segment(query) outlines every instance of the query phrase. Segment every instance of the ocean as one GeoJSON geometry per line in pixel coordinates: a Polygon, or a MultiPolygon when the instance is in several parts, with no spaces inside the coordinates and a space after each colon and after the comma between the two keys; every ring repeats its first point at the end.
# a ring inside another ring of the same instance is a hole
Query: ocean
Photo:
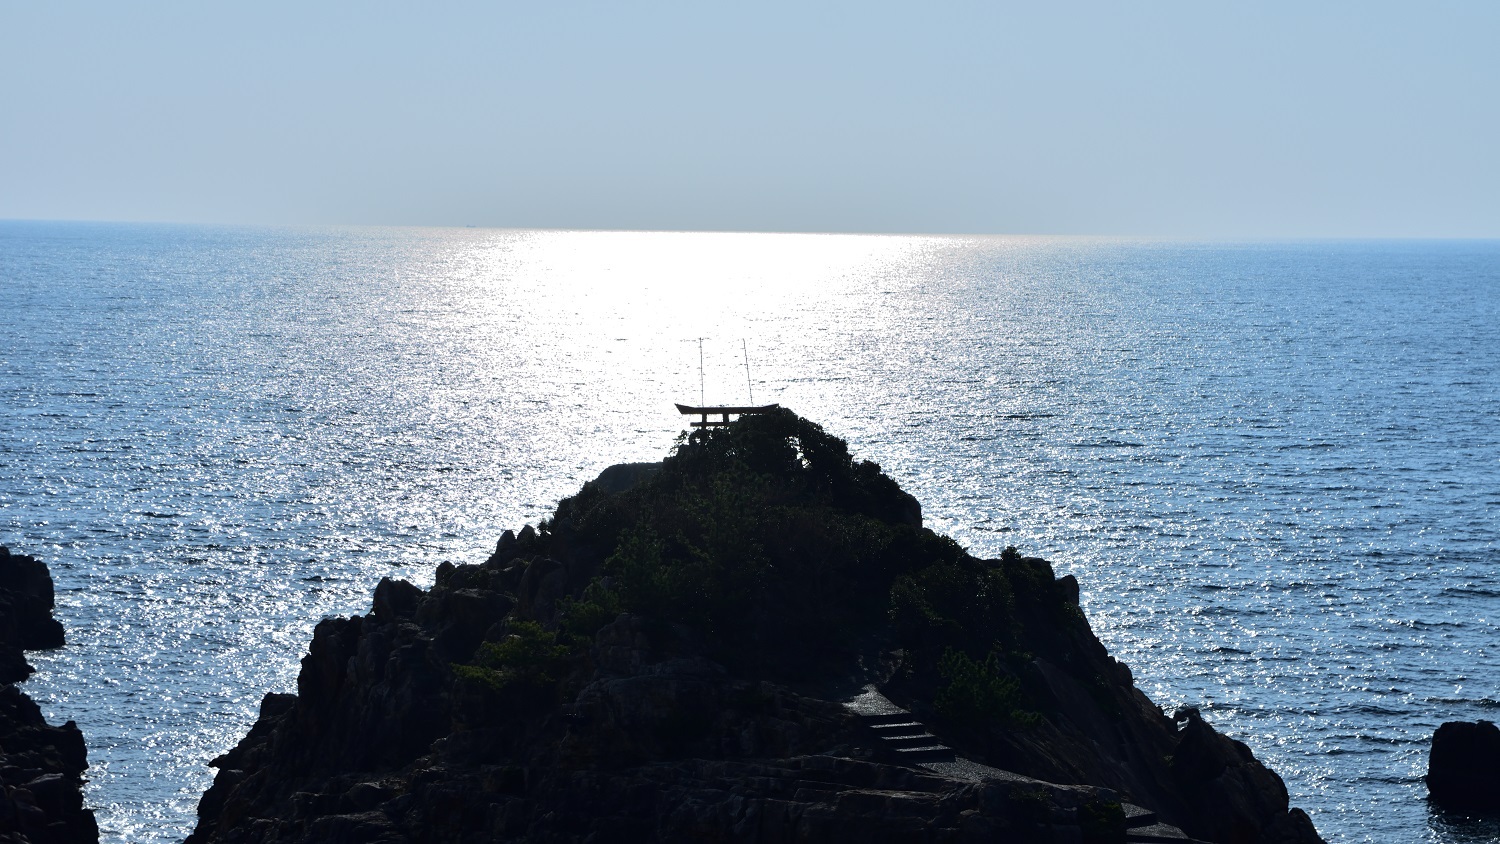
{"type": "Polygon", "coordinates": [[[1500,716],[1500,241],[1205,243],[1073,238],[593,232],[468,229],[256,228],[0,221],[0,543],[51,566],[69,646],[30,655],[40,672],[24,686],[53,721],[77,720],[90,744],[89,796],[107,841],[176,842],[190,832],[212,758],[237,743],[267,692],[289,690],[318,619],[366,611],[381,576],[430,584],[436,564],[482,562],[503,530],[534,522],[610,463],[660,459],[685,425],[672,403],[780,403],[821,424],[920,498],[928,525],[987,557],[1013,545],[1078,578],[1093,629],[1164,709],[1190,704],[1274,768],[1329,841],[1490,841],[1500,829],[1429,812],[1423,782],[1429,737],[1440,722],[1500,716]]]}

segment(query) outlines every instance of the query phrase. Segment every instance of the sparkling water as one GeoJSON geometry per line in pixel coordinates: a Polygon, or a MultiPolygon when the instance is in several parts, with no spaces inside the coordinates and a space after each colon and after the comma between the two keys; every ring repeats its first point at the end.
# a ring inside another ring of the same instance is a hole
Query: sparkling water
{"type": "Polygon", "coordinates": [[[684,425],[672,403],[782,403],[846,439],[922,500],[928,524],[988,557],[1012,544],[1079,578],[1093,628],[1164,708],[1191,703],[1275,768],[1330,841],[1482,841],[1496,833],[1429,814],[1421,781],[1431,732],[1444,720],[1495,718],[1500,702],[1500,242],[1181,243],[1090,239],[386,229],[271,229],[0,222],[0,544],[41,557],[53,570],[69,647],[30,657],[41,671],[25,686],[52,720],[76,719],[90,742],[89,792],[107,841],[176,841],[190,831],[212,758],[239,740],[266,691],[290,691],[313,626],[323,616],[367,611],[372,587],[384,575],[428,585],[438,562],[481,562],[502,530],[535,521],[609,463],[660,459],[684,425]]]}

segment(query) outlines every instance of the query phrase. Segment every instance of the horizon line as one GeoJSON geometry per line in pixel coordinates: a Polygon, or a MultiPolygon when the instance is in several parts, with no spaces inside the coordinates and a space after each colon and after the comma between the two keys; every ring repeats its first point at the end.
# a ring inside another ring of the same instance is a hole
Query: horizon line
{"type": "Polygon", "coordinates": [[[1500,241],[1500,235],[1366,234],[1252,234],[1230,235],[962,231],[858,230],[696,228],[691,229],[655,228],[462,224],[257,222],[190,221],[157,219],[145,220],[118,220],[83,218],[48,218],[0,217],[0,223],[63,224],[116,226],[164,226],[214,228],[281,229],[406,229],[584,233],[776,235],[901,237],[957,237],[1122,240],[1209,243],[1394,241],[1460,241],[1477,242],[1500,241]]]}

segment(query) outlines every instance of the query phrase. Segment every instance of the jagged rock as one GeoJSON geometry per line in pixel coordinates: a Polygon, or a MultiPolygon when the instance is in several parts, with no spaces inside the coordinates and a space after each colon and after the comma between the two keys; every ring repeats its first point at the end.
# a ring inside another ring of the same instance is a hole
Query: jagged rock
{"type": "Polygon", "coordinates": [[[1291,813],[1285,784],[1277,774],[1259,763],[1246,745],[1217,733],[1194,709],[1184,720],[1172,758],[1171,768],[1176,786],[1190,806],[1213,807],[1211,812],[1198,811],[1195,826],[1203,837],[1228,844],[1240,842],[1263,844],[1315,842],[1320,840],[1308,816],[1299,810],[1291,813]]]}
{"type": "Polygon", "coordinates": [[[61,625],[52,618],[53,584],[47,566],[31,557],[13,554],[0,546],[0,670],[5,684],[0,686],[0,843],[97,844],[99,831],[92,811],[83,807],[82,774],[88,763],[83,735],[72,720],[60,727],[47,725],[37,704],[12,684],[33,673],[20,653],[22,649],[59,647],[64,643],[61,625]]]}
{"type": "Polygon", "coordinates": [[[64,643],[64,629],[51,615],[54,605],[54,588],[50,573],[44,564],[30,556],[13,554],[5,546],[0,546],[0,682],[19,682],[34,672],[21,651],[61,647],[64,643]]]}
{"type": "Polygon", "coordinates": [[[1072,575],[1067,575],[1057,580],[1059,593],[1065,602],[1075,605],[1079,604],[1080,598],[1080,587],[1076,578],[1072,575]]]}
{"type": "Polygon", "coordinates": [[[512,530],[506,529],[498,540],[495,548],[494,555],[499,556],[513,550],[517,542],[515,534],[512,530]]]}
{"type": "Polygon", "coordinates": [[[432,593],[412,615],[416,622],[431,633],[432,639],[449,660],[465,661],[485,638],[490,630],[516,604],[513,598],[496,590],[483,588],[453,588],[450,580],[449,588],[435,587],[432,593]]]}
{"type": "Polygon", "coordinates": [[[1426,780],[1431,801],[1448,810],[1481,814],[1500,814],[1500,728],[1492,722],[1482,720],[1475,722],[1446,722],[1436,730],[1433,737],[1426,780]]]}
{"type": "Polygon", "coordinates": [[[543,527],[504,536],[483,565],[441,565],[431,591],[383,580],[370,615],[319,623],[292,697],[267,697],[254,729],[223,758],[190,842],[709,841],[1123,841],[1127,802],[1159,832],[1233,844],[1311,844],[1320,840],[1305,814],[1291,809],[1281,779],[1193,713],[1174,723],[1135,687],[1129,669],[1109,656],[1080,611],[1077,580],[1056,577],[1047,561],[1007,549],[1001,560],[977,561],[956,544],[921,527],[920,506],[872,463],[852,461],[844,444],[788,412],[748,416],[727,428],[696,433],[663,464],[613,468],[562,503],[543,527]],[[944,768],[894,760],[887,746],[841,700],[871,682],[958,753],[944,768]]]}
{"type": "Polygon", "coordinates": [[[423,596],[422,590],[407,581],[382,578],[377,585],[373,598],[372,615],[386,621],[409,620],[414,616],[423,596]]]}
{"type": "Polygon", "coordinates": [[[516,544],[518,549],[524,551],[532,549],[536,545],[538,538],[538,533],[530,524],[526,524],[518,534],[516,544]]]}

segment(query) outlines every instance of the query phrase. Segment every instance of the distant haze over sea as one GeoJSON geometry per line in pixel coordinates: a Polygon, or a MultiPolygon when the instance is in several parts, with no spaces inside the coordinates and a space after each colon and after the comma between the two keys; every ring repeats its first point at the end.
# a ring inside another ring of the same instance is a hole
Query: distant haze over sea
{"type": "Polygon", "coordinates": [[[747,361],[756,403],[779,402],[849,441],[857,457],[875,460],[922,502],[928,525],[988,557],[1012,544],[1079,578],[1091,625],[1160,705],[1192,705],[1275,769],[1329,841],[1472,841],[1491,835],[1429,816],[1422,783],[1428,739],[1439,722],[1500,715],[1500,424],[1500,241],[1185,243],[1113,239],[421,229],[255,228],[0,222],[0,542],[51,566],[69,647],[31,656],[40,671],[26,686],[52,720],[76,719],[90,742],[90,793],[107,840],[178,841],[189,831],[213,759],[244,733],[266,691],[290,691],[313,625],[324,615],[364,612],[381,576],[429,584],[438,562],[480,562],[502,530],[544,518],[556,502],[612,463],[660,459],[685,423],[671,405],[699,401],[699,337],[707,402],[747,403],[747,361]]]}

